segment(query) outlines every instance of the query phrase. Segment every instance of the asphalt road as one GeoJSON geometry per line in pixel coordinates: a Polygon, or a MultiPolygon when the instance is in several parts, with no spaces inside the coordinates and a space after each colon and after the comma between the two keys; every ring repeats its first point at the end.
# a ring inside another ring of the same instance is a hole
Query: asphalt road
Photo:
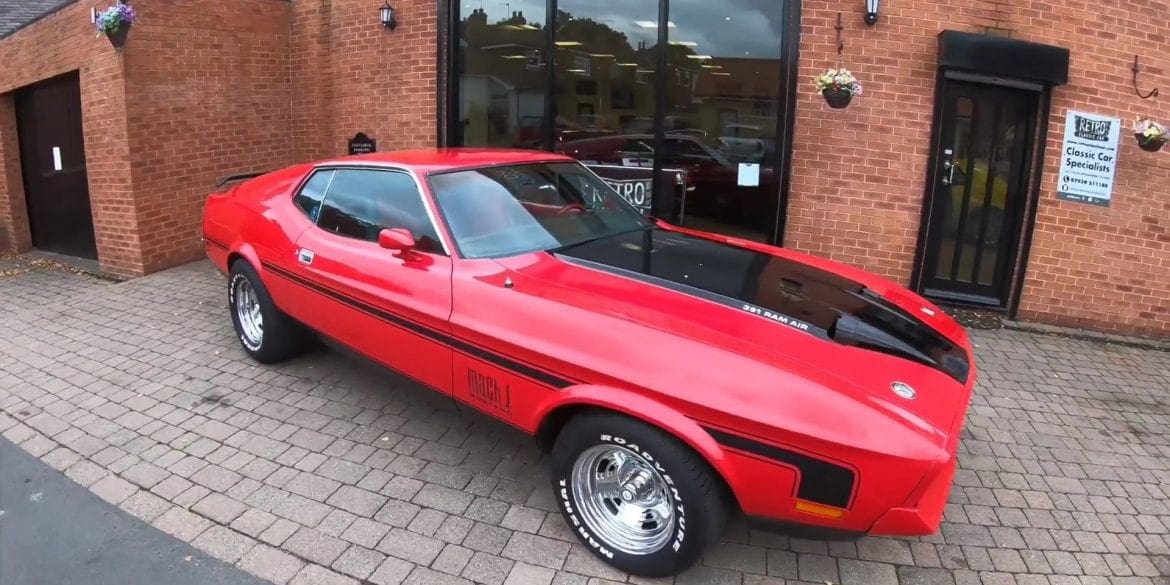
{"type": "Polygon", "coordinates": [[[224,564],[107,503],[5,439],[0,438],[0,585],[158,585],[266,585],[264,581],[224,564]]]}

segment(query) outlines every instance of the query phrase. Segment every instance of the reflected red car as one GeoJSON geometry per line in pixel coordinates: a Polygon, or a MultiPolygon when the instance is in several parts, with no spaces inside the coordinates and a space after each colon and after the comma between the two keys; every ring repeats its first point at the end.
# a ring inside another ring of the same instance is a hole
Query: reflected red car
{"type": "Polygon", "coordinates": [[[924,535],[937,531],[955,468],[957,447],[976,372],[965,329],[940,309],[893,282],[848,266],[784,249],[681,228],[644,217],[572,158],[546,152],[432,149],[349,157],[298,165],[247,180],[208,198],[203,227],[208,257],[226,276],[231,320],[244,351],[264,364],[292,358],[316,337],[330,338],[451,398],[459,408],[483,412],[533,436],[550,454],[550,491],[570,530],[594,553],[617,568],[641,575],[660,576],[681,572],[720,538],[726,518],[733,513],[857,534],[924,535]]]}
{"type": "MultiPolygon", "coordinates": [[[[664,168],[686,170],[688,189],[686,204],[687,209],[738,223],[749,218],[753,219],[773,215],[776,193],[779,187],[775,170],[769,166],[761,165],[758,183],[761,188],[740,186],[739,163],[759,163],[760,156],[745,157],[736,154],[725,145],[704,136],[673,131],[667,133],[664,139],[662,159],[664,168]]],[[[653,167],[655,137],[649,134],[626,134],[622,135],[584,138],[556,144],[555,150],[588,164],[594,163],[622,166],[653,167]]]]}

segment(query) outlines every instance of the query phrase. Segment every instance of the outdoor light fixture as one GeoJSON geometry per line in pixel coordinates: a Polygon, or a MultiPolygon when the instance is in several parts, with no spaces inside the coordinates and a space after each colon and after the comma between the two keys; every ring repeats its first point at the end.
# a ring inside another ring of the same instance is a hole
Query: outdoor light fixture
{"type": "Polygon", "coordinates": [[[398,24],[395,18],[395,9],[391,6],[387,0],[380,9],[380,20],[384,28],[394,30],[398,24]]]}
{"type": "Polygon", "coordinates": [[[872,25],[876,24],[878,17],[880,2],[880,0],[865,0],[866,4],[866,8],[865,21],[868,25],[872,25]]]}

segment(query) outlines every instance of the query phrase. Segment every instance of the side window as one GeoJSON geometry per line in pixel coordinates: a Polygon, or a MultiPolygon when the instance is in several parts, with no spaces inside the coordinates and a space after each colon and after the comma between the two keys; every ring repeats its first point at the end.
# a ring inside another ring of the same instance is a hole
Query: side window
{"type": "Polygon", "coordinates": [[[622,152],[629,153],[638,153],[653,154],[653,149],[645,141],[641,140],[632,139],[625,142],[622,147],[622,152]]]}
{"type": "Polygon", "coordinates": [[[316,171],[303,186],[300,191],[294,198],[295,204],[312,220],[316,222],[318,218],[322,201],[334,175],[334,170],[316,171]]]}
{"type": "Polygon", "coordinates": [[[375,242],[381,230],[399,228],[408,230],[415,238],[420,251],[441,253],[442,249],[414,180],[404,172],[355,169],[351,170],[337,170],[323,205],[318,225],[322,229],[344,236],[375,242]]]}

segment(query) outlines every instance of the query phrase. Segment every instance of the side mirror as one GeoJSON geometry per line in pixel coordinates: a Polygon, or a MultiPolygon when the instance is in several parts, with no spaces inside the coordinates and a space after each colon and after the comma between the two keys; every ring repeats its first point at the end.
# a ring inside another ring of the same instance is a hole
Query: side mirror
{"type": "Polygon", "coordinates": [[[383,248],[396,251],[403,252],[413,249],[416,245],[416,241],[408,230],[398,228],[393,229],[384,229],[380,231],[378,239],[379,245],[383,248]]]}

